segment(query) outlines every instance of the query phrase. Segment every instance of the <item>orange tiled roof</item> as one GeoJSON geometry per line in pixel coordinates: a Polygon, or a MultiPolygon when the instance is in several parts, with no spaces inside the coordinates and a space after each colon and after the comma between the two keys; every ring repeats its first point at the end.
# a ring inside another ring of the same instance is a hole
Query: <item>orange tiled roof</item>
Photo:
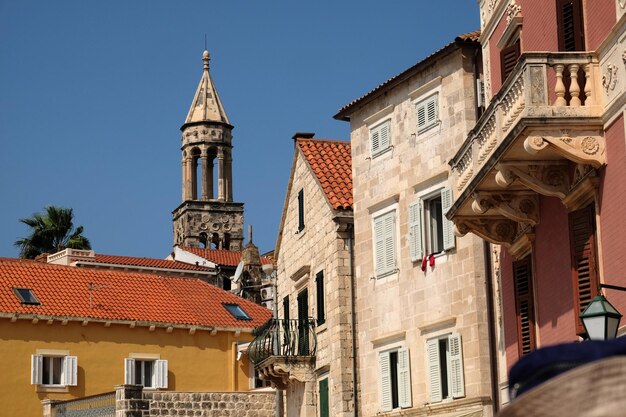
{"type": "Polygon", "coordinates": [[[148,268],[170,269],[177,270],[209,271],[209,268],[171,260],[151,258],[145,258],[100,254],[96,254],[94,259],[83,259],[79,262],[102,263],[120,265],[136,266],[148,268]]]}
{"type": "MultiPolygon", "coordinates": [[[[192,247],[180,247],[184,250],[208,260],[218,265],[231,266],[236,267],[241,260],[241,252],[237,251],[217,249],[213,249],[192,247]]],[[[261,263],[264,265],[273,263],[271,258],[266,256],[261,256],[261,263]]]]}
{"type": "Polygon", "coordinates": [[[28,314],[69,318],[134,321],[215,327],[244,328],[255,328],[267,321],[272,315],[270,310],[206,283],[199,279],[170,277],[139,273],[45,264],[24,260],[0,258],[0,312],[11,314],[28,314]],[[11,288],[31,288],[41,305],[22,305],[11,288]],[[223,303],[237,303],[253,319],[248,321],[237,320],[224,308],[223,303]],[[90,284],[95,288],[90,291],[90,284]]]}
{"type": "Polygon", "coordinates": [[[342,120],[349,120],[346,110],[361,102],[367,98],[372,96],[388,85],[403,81],[405,77],[409,75],[426,63],[430,59],[446,50],[456,44],[470,44],[474,43],[478,44],[481,32],[482,31],[478,30],[457,36],[455,40],[429,55],[408,69],[392,77],[372,90],[342,107],[334,117],[335,119],[342,120]]]}
{"type": "Polygon", "coordinates": [[[311,168],[317,177],[322,188],[329,202],[334,209],[351,209],[353,204],[351,160],[351,146],[349,142],[333,140],[311,139],[298,138],[297,143],[311,168]]]}

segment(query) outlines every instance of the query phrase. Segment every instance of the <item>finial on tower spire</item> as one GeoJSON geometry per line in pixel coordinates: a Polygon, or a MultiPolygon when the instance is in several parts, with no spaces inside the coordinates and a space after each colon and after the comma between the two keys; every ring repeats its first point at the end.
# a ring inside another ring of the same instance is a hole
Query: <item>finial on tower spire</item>
{"type": "Polygon", "coordinates": [[[205,70],[208,70],[209,68],[210,55],[208,51],[208,50],[205,49],[203,53],[203,57],[202,59],[204,63],[203,65],[205,70]]]}

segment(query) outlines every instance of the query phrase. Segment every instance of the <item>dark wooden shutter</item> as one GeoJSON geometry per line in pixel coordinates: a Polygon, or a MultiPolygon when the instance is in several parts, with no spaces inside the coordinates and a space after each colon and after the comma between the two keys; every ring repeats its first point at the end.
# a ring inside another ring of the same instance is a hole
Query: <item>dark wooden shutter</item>
{"type": "Polygon", "coordinates": [[[302,231],[303,230],[305,226],[304,215],[304,191],[300,190],[298,194],[298,231],[302,231]]]}
{"type": "Polygon", "coordinates": [[[299,355],[309,355],[309,333],[308,310],[308,290],[306,288],[297,295],[298,318],[298,351],[299,355]]]}
{"type": "Polygon", "coordinates": [[[500,53],[502,84],[508,76],[513,70],[520,56],[520,44],[519,39],[516,43],[503,48],[500,53]]]}
{"type": "Polygon", "coordinates": [[[289,305],[289,296],[285,296],[283,299],[283,315],[285,322],[285,326],[287,326],[287,322],[288,322],[290,318],[289,305]]]}
{"type": "Polygon", "coordinates": [[[325,316],[324,285],[324,275],[322,270],[316,274],[316,295],[317,317],[317,325],[321,325],[321,324],[325,323],[325,316]]]}
{"type": "Polygon", "coordinates": [[[584,42],[584,37],[583,14],[580,0],[557,0],[557,24],[559,48],[560,51],[583,51],[585,47],[584,42]]]}
{"type": "Polygon", "coordinates": [[[319,417],[329,417],[329,397],[328,378],[319,380],[319,417]]]}
{"type": "Polygon", "coordinates": [[[532,268],[531,257],[529,256],[519,261],[513,262],[513,273],[515,288],[515,294],[517,318],[518,342],[519,355],[520,357],[534,350],[536,346],[535,333],[535,321],[532,285],[532,268]]]}
{"type": "Polygon", "coordinates": [[[593,204],[583,209],[575,211],[569,214],[570,241],[570,245],[572,265],[572,274],[574,293],[574,300],[576,319],[576,333],[583,336],[585,330],[578,316],[587,305],[591,299],[597,295],[598,291],[598,283],[595,230],[595,210],[593,204]]]}

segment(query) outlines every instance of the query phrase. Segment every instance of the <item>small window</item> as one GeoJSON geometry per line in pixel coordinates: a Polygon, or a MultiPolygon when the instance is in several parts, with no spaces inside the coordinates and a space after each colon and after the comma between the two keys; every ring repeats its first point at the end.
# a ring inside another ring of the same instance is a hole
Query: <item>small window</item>
{"type": "Polygon", "coordinates": [[[381,411],[386,412],[394,409],[411,407],[412,403],[411,392],[409,353],[408,349],[399,349],[394,351],[380,352],[379,356],[380,388],[380,405],[381,411]]]}
{"type": "Polygon", "coordinates": [[[237,304],[233,303],[223,303],[224,307],[227,309],[230,314],[238,320],[252,320],[250,316],[237,304]]]}
{"type": "Polygon", "coordinates": [[[35,385],[56,386],[73,386],[77,385],[77,356],[51,355],[42,355],[38,354],[31,356],[31,384],[35,385]]]}
{"type": "Polygon", "coordinates": [[[373,219],[375,264],[376,276],[379,278],[390,274],[394,272],[396,268],[396,243],[395,232],[396,224],[395,209],[373,219]]]}
{"type": "Polygon", "coordinates": [[[322,270],[316,274],[316,279],[317,313],[317,325],[321,325],[325,322],[325,318],[324,281],[324,274],[322,270]]]}
{"type": "Polygon", "coordinates": [[[32,289],[24,288],[13,288],[14,293],[18,298],[22,304],[31,305],[40,305],[39,301],[34,294],[32,289]]]}
{"type": "Polygon", "coordinates": [[[500,51],[501,76],[502,84],[504,82],[514,69],[517,63],[521,53],[520,48],[520,43],[519,39],[514,43],[505,47],[500,51]]]}
{"type": "Polygon", "coordinates": [[[436,193],[419,199],[409,206],[409,242],[411,258],[412,261],[420,261],[424,255],[438,254],[455,247],[455,239],[453,225],[445,216],[452,204],[452,196],[450,187],[446,187],[436,193]]]}
{"type": "Polygon", "coordinates": [[[370,129],[371,153],[373,157],[383,153],[389,149],[391,145],[390,135],[391,137],[390,128],[390,120],[388,120],[370,129]]]}
{"type": "Polygon", "coordinates": [[[126,358],[124,363],[125,373],[125,384],[141,385],[147,388],[167,388],[168,384],[168,360],[126,358]]]}
{"type": "Polygon", "coordinates": [[[428,369],[430,388],[430,402],[439,402],[445,399],[451,399],[465,396],[464,383],[464,375],[461,342],[461,338],[459,334],[454,333],[447,336],[431,339],[427,341],[427,351],[428,369]]]}
{"type": "Polygon", "coordinates": [[[421,101],[416,104],[417,122],[417,126],[418,134],[438,124],[439,123],[438,110],[438,96],[439,95],[435,94],[421,101]]]}
{"type": "Polygon", "coordinates": [[[305,228],[304,213],[304,191],[302,188],[298,193],[298,232],[300,232],[305,228]]]}

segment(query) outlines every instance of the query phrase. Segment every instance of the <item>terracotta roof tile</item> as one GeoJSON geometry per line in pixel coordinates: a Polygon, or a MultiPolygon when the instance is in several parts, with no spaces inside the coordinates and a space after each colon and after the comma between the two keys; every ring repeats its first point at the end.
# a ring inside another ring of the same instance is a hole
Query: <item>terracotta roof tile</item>
{"type": "Polygon", "coordinates": [[[479,29],[475,31],[457,36],[454,41],[449,43],[443,47],[424,58],[408,69],[390,78],[372,90],[358,98],[353,100],[349,103],[341,108],[334,117],[335,119],[344,120],[348,120],[345,111],[360,102],[373,95],[382,89],[395,81],[401,81],[403,78],[417,69],[431,58],[454,45],[460,43],[478,43],[481,33],[479,29]]]}
{"type": "MultiPolygon", "coordinates": [[[[190,247],[181,247],[181,249],[203,258],[218,265],[233,266],[237,266],[241,260],[241,252],[237,251],[214,249],[190,247]]],[[[261,256],[261,263],[264,265],[273,263],[271,258],[266,256],[261,256]]]]}
{"type": "Polygon", "coordinates": [[[12,314],[35,314],[39,316],[57,316],[71,318],[88,318],[108,320],[137,321],[189,325],[240,328],[251,328],[259,326],[271,318],[272,311],[198,279],[170,277],[139,273],[44,264],[31,261],[0,258],[0,312],[12,314]],[[31,288],[41,305],[22,305],[11,289],[16,288],[31,288]],[[223,303],[237,303],[251,317],[250,321],[237,320],[224,308],[223,303]],[[89,285],[96,287],[90,292],[89,285]]]}
{"type": "Polygon", "coordinates": [[[333,140],[311,139],[298,138],[297,143],[311,168],[314,173],[317,177],[322,188],[329,202],[334,209],[351,209],[353,204],[351,161],[351,146],[349,142],[333,140]]]}
{"type": "Polygon", "coordinates": [[[181,270],[208,271],[210,268],[170,260],[151,258],[146,258],[122,256],[100,254],[96,254],[94,259],[88,259],[80,260],[80,262],[102,263],[109,264],[135,266],[150,268],[181,270]]]}

